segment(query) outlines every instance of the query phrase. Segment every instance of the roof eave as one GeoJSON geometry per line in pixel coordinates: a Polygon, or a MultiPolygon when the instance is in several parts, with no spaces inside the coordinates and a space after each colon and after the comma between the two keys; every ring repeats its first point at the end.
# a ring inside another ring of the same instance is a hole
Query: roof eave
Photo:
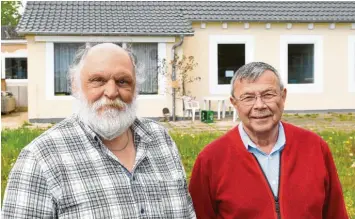
{"type": "Polygon", "coordinates": [[[348,20],[344,21],[346,20],[244,20],[226,19],[191,19],[192,22],[262,22],[289,23],[354,23],[355,21],[348,20]]]}
{"type": "Polygon", "coordinates": [[[71,32],[59,32],[49,31],[45,32],[37,31],[20,31],[19,29],[18,34],[23,35],[54,35],[61,36],[65,35],[76,36],[182,36],[180,35],[188,36],[192,36],[194,35],[193,31],[192,33],[187,32],[185,34],[184,32],[180,33],[148,33],[128,32],[119,32],[103,33],[83,32],[79,33],[71,32]]]}

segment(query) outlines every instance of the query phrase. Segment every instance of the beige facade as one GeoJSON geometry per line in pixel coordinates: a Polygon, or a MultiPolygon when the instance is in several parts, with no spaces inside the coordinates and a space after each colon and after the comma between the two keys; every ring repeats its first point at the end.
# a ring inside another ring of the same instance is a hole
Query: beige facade
{"type": "MultiPolygon", "coordinates": [[[[201,80],[189,84],[188,88],[203,107],[203,96],[220,95],[228,97],[230,92],[230,84],[220,87],[214,80],[213,74],[216,74],[216,56],[213,49],[219,42],[229,42],[246,43],[246,61],[261,61],[269,63],[279,70],[282,78],[284,78],[287,52],[284,47],[289,43],[315,43],[315,84],[304,87],[285,84],[288,91],[286,110],[355,110],[355,93],[349,80],[355,80],[355,69],[350,66],[355,65],[349,57],[355,51],[355,39],[355,30],[351,28],[351,24],[335,24],[335,28],[329,24],[299,24],[273,23],[269,24],[261,23],[239,23],[229,22],[225,24],[218,22],[209,22],[203,29],[201,23],[192,23],[195,31],[194,36],[185,37],[184,42],[178,52],[187,56],[194,56],[198,65],[192,73],[192,76],[201,76],[201,80]]],[[[28,89],[29,101],[29,119],[48,119],[63,118],[69,116],[75,109],[73,98],[69,96],[54,96],[49,88],[53,80],[51,61],[47,58],[51,56],[51,44],[57,40],[52,37],[41,37],[27,36],[29,83],[28,89]]],[[[170,95],[163,92],[168,85],[160,81],[159,95],[141,95],[137,98],[138,102],[138,117],[162,117],[162,110],[165,106],[172,112],[172,99],[170,95]],[[161,89],[162,84],[165,88],[161,89]]],[[[162,39],[165,59],[170,60],[172,47],[180,38],[171,40],[162,39]]],[[[182,116],[182,106],[181,101],[177,99],[176,110],[178,116],[182,116]]],[[[159,41],[158,37],[141,37],[140,40],[159,41]]],[[[74,41],[83,41],[86,39],[73,37],[74,41]]],[[[216,103],[211,106],[216,110],[216,103]]],[[[68,38],[63,41],[70,41],[68,38]]]]}
{"type": "Polygon", "coordinates": [[[215,36],[220,37],[221,42],[227,36],[234,38],[248,41],[250,45],[249,57],[249,61],[261,61],[269,63],[279,70],[282,78],[284,72],[286,52],[282,50],[284,46],[282,42],[287,42],[288,38],[292,42],[295,38],[307,43],[308,38],[312,42],[316,41],[319,48],[320,54],[316,54],[315,59],[321,59],[316,66],[318,73],[315,80],[317,87],[309,89],[301,86],[299,87],[285,84],[289,91],[286,104],[286,110],[338,110],[355,109],[355,94],[350,86],[355,83],[350,83],[349,80],[355,80],[350,74],[355,74],[355,68],[351,67],[355,64],[350,57],[354,57],[354,51],[355,43],[351,40],[355,35],[355,30],[351,28],[351,24],[336,24],[335,29],[331,29],[330,24],[313,24],[313,28],[308,24],[293,24],[289,30],[286,23],[271,23],[270,28],[264,23],[252,23],[248,24],[228,22],[227,28],[223,28],[223,24],[219,22],[213,23],[206,23],[205,28],[201,28],[201,23],[193,23],[195,33],[193,37],[187,37],[183,46],[184,54],[194,56],[199,64],[193,74],[202,78],[200,85],[194,84],[190,88],[198,99],[202,102],[202,97],[210,95],[229,95],[229,88],[220,92],[221,88],[211,92],[211,75],[217,74],[216,70],[211,68],[210,62],[215,58],[211,57],[211,39],[215,36]]]}
{"type": "Polygon", "coordinates": [[[15,44],[17,43],[13,44],[12,43],[10,44],[2,44],[1,47],[1,52],[4,53],[13,53],[17,51],[18,50],[26,50],[27,47],[26,44],[15,44]]]}

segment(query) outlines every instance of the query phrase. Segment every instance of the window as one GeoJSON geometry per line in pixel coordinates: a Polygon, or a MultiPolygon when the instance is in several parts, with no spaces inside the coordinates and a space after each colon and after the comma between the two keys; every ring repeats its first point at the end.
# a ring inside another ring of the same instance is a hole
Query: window
{"type": "MultiPolygon", "coordinates": [[[[138,65],[141,67],[144,73],[144,81],[140,88],[140,94],[158,94],[158,73],[157,69],[158,61],[158,43],[134,43],[128,46],[130,46],[137,60],[138,65]]],[[[70,95],[70,84],[67,78],[68,71],[71,64],[74,58],[75,54],[80,47],[84,46],[84,43],[54,43],[54,91],[55,95],[70,95]]],[[[116,44],[121,45],[121,42],[116,44]]]]}
{"type": "Polygon", "coordinates": [[[139,67],[144,73],[143,77],[144,81],[142,85],[140,85],[139,90],[140,94],[157,94],[158,92],[158,44],[156,43],[135,43],[130,45],[135,56],[137,60],[137,63],[139,67]]]}
{"type": "Polygon", "coordinates": [[[348,37],[348,68],[349,74],[348,72],[349,77],[348,82],[349,92],[355,92],[355,35],[353,35],[348,37]]]}
{"type": "Polygon", "coordinates": [[[70,84],[67,78],[68,71],[70,66],[73,61],[75,54],[80,47],[85,45],[83,44],[85,43],[55,43],[54,46],[54,81],[55,95],[70,95],[70,84]]]}
{"type": "Polygon", "coordinates": [[[305,84],[314,83],[314,44],[288,44],[288,84],[305,84]]]}
{"type": "Polygon", "coordinates": [[[318,93],[323,92],[323,37],[316,35],[282,35],[280,38],[280,67],[279,71],[281,75],[282,80],[290,93],[318,93]]]}
{"type": "Polygon", "coordinates": [[[27,58],[5,58],[5,78],[8,79],[27,79],[27,58]]]}
{"type": "Polygon", "coordinates": [[[209,38],[209,87],[210,94],[217,94],[226,95],[230,93],[230,83],[233,76],[236,70],[238,70],[241,66],[254,60],[254,37],[249,35],[211,35],[209,38]]]}
{"type": "Polygon", "coordinates": [[[236,70],[237,70],[242,66],[245,64],[245,44],[218,44],[218,84],[227,84],[229,85],[234,74],[236,70]]]}

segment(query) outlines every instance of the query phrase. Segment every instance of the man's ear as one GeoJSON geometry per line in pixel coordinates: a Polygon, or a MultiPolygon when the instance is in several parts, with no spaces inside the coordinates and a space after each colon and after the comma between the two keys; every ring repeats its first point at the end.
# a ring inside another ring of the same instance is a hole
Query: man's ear
{"type": "Polygon", "coordinates": [[[287,95],[287,90],[288,89],[284,88],[282,94],[283,92],[282,98],[284,102],[285,102],[287,95]]]}
{"type": "Polygon", "coordinates": [[[231,95],[230,100],[231,104],[236,108],[236,101],[231,95]]]}

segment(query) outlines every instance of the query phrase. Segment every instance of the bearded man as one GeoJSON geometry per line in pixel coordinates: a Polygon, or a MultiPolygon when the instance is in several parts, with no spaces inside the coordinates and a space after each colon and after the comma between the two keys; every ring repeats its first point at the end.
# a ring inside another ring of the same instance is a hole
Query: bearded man
{"type": "Polygon", "coordinates": [[[124,49],[112,43],[102,43],[85,49],[79,52],[69,72],[71,80],[73,94],[79,103],[79,111],[47,131],[33,141],[22,150],[10,174],[3,204],[2,218],[144,218],[195,218],[193,206],[187,187],[185,174],[176,145],[163,127],[154,121],[136,118],[136,97],[138,92],[136,84],[136,66],[132,55],[124,49]]]}

